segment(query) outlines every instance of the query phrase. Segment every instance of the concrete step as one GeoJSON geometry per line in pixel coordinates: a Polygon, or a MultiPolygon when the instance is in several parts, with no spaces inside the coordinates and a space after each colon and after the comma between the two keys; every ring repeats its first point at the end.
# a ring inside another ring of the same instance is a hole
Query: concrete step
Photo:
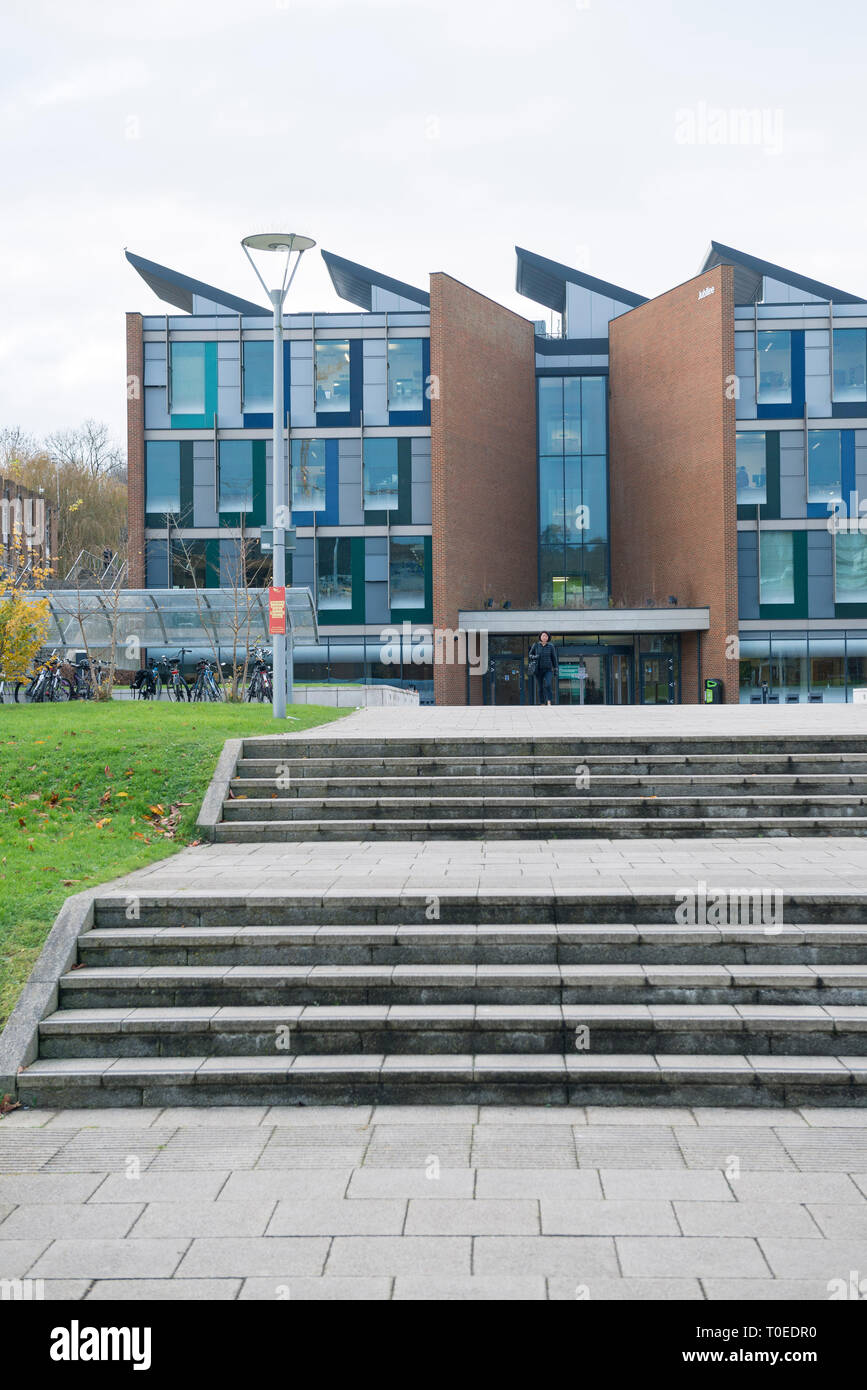
{"type": "Polygon", "coordinates": [[[514,798],[522,800],[546,798],[619,799],[625,796],[695,797],[770,798],[813,795],[867,797],[867,772],[855,775],[850,773],[770,774],[595,774],[577,776],[574,764],[569,773],[506,775],[486,770],[480,775],[394,776],[291,777],[286,775],[234,777],[229,785],[234,798],[322,799],[361,798],[459,798],[463,800],[514,798]]]}
{"type": "Polygon", "coordinates": [[[867,1057],[867,1006],[691,1005],[562,1005],[519,1006],[467,1005],[364,1005],[281,1007],[214,1007],[60,1010],[40,1024],[40,1055],[45,1058],[94,1058],[107,1052],[124,1057],[196,1056],[277,1056],[290,1050],[297,1055],[360,1053],[540,1053],[584,1051],[593,1055],[661,1051],[731,1055],[745,1050],[762,1055],[836,1055],[842,1052],[867,1057]]]}
{"type": "Polygon", "coordinates": [[[238,780],[283,778],[290,780],[357,778],[388,778],[493,777],[560,776],[574,779],[577,766],[587,766],[592,777],[697,775],[712,776],[849,775],[862,778],[867,772],[867,753],[749,754],[730,749],[718,754],[672,754],[650,757],[595,755],[578,748],[567,755],[525,757],[501,756],[466,758],[411,758],[382,755],[370,757],[240,757],[234,774],[238,780]]]}
{"type": "Polygon", "coordinates": [[[89,967],[125,965],[344,964],[621,964],[627,956],[632,963],[731,964],[859,964],[867,961],[867,925],[745,926],[616,925],[600,926],[497,925],[433,926],[339,926],[149,927],[130,924],[123,927],[94,928],[79,938],[79,960],[89,967]]]}
{"type": "Polygon", "coordinates": [[[867,997],[867,965],[782,965],[778,964],[708,965],[622,963],[591,965],[475,965],[471,964],[127,966],[79,967],[61,976],[59,1002],[61,1008],[173,1007],[195,1005],[244,1005],[439,1004],[519,1004],[642,1003],[821,1004],[860,1005],[867,997]]]}
{"type": "Polygon", "coordinates": [[[360,797],[241,797],[225,801],[223,811],[224,821],[300,821],[378,819],[467,820],[468,811],[484,819],[512,820],[574,820],[585,816],[605,820],[631,819],[736,817],[742,821],[771,816],[775,818],[864,817],[867,797],[855,795],[826,795],[806,794],[798,796],[745,795],[675,795],[660,791],[659,795],[577,796],[496,795],[479,790],[475,796],[395,796],[383,795],[360,797]]]}
{"type": "Polygon", "coordinates": [[[18,1077],[23,1103],[46,1108],[197,1105],[413,1103],[726,1105],[731,1106],[854,1106],[864,1103],[867,1062],[862,1056],[792,1056],[649,1053],[599,1055],[572,1053],[534,1054],[347,1054],[213,1057],[209,1055],[124,1058],[110,1051],[98,1058],[38,1059],[18,1077]]]}
{"type": "Polygon", "coordinates": [[[413,738],[363,739],[344,737],[299,738],[276,735],[243,739],[242,758],[294,760],[309,758],[329,758],[344,762],[360,758],[435,758],[439,760],[509,758],[522,761],[539,758],[582,756],[645,758],[649,757],[711,755],[718,757],[752,755],[770,756],[839,755],[867,754],[867,736],[847,735],[788,735],[774,736],[738,736],[671,735],[660,737],[559,737],[529,738],[512,736],[444,738],[413,738]]]}
{"type": "Polygon", "coordinates": [[[361,891],[322,892],[314,890],[269,894],[265,885],[251,893],[186,889],[167,894],[141,892],[132,898],[124,890],[107,891],[93,900],[95,928],[244,928],[255,923],[265,927],[347,928],[418,927],[439,931],[446,927],[576,926],[598,928],[642,923],[672,929],[682,924],[686,889],[696,889],[696,897],[685,905],[702,930],[718,918],[734,927],[739,923],[768,936],[767,926],[808,927],[862,927],[865,923],[864,897],[853,890],[836,892],[778,893],[757,886],[723,889],[686,883],[683,890],[631,892],[573,891],[484,894],[444,888],[433,901],[428,889],[410,889],[372,894],[361,891]]]}
{"type": "Polygon", "coordinates": [[[357,817],[352,819],[242,820],[221,821],[214,829],[217,843],[234,843],[333,840],[353,841],[368,838],[401,840],[534,839],[565,838],[629,839],[678,837],[739,837],[746,835],[850,836],[867,834],[867,817],[840,815],[737,816],[659,816],[590,817],[480,818],[445,819],[441,818],[357,817]]]}

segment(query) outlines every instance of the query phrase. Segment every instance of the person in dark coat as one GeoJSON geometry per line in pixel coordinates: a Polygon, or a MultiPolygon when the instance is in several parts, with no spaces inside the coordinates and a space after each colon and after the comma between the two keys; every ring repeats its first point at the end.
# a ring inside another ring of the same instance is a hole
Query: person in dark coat
{"type": "Polygon", "coordinates": [[[555,701],[555,678],[559,673],[559,663],[557,651],[547,632],[542,632],[538,640],[533,643],[529,653],[531,674],[536,676],[538,703],[552,705],[555,701]]]}

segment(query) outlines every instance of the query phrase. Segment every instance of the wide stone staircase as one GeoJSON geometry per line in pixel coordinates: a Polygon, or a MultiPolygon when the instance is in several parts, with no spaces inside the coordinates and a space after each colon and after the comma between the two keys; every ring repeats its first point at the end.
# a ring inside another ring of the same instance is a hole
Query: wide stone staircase
{"type": "MultiPolygon", "coordinates": [[[[443,879],[440,893],[387,887],[274,891],[264,868],[259,890],[116,888],[99,893],[39,1030],[39,1055],[17,1077],[23,1102],[43,1106],[425,1103],[860,1105],[867,1094],[867,913],[856,891],[731,891],[709,909],[698,884],[666,882],[665,891],[543,891],[467,891],[443,879]]],[[[589,837],[851,835],[867,829],[867,738],[541,739],[340,739],[324,732],[320,738],[245,739],[212,848],[188,853],[218,855],[221,841],[571,838],[576,841],[589,837]]]]}
{"type": "Polygon", "coordinates": [[[60,980],[57,1008],[40,1025],[40,1057],[18,1077],[22,1100],[40,1106],[216,1105],[414,1102],[858,1105],[867,1094],[867,918],[852,897],[788,896],[774,922],[763,898],[740,901],[736,912],[756,925],[691,925],[677,921],[680,898],[673,894],[568,895],[540,901],[493,896],[365,894],[254,903],[242,895],[187,895],[142,897],[130,921],[128,894],[97,898],[92,928],[79,938],[78,962],[60,980]]]}
{"type": "Polygon", "coordinates": [[[362,740],[324,737],[313,740],[246,738],[215,835],[221,842],[385,839],[518,839],[776,835],[847,835],[867,833],[867,738],[791,736],[731,740],[709,737],[638,739],[592,738],[586,740],[497,738],[362,740]]]}

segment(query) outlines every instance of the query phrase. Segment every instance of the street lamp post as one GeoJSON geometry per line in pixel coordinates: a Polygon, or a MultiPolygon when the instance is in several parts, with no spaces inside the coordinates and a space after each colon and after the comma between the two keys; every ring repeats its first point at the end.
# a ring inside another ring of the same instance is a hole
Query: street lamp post
{"type": "MultiPolygon", "coordinates": [[[[303,253],[315,245],[315,241],[299,234],[253,234],[242,239],[242,247],[271,303],[273,318],[273,446],[272,469],[273,543],[273,586],[285,587],[286,530],[291,527],[292,514],[287,482],[287,462],[283,436],[285,421],[283,390],[283,306],[303,253]],[[281,286],[269,289],[250,251],[277,252],[285,256],[281,286]]],[[[273,717],[283,720],[293,695],[293,652],[289,610],[286,604],[286,635],[275,634],[273,638],[273,717]]]]}

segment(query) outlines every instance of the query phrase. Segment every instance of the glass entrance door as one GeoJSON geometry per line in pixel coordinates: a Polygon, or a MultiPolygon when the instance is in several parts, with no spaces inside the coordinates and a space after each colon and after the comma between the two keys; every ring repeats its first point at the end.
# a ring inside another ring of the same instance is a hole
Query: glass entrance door
{"type": "Polygon", "coordinates": [[[605,703],[604,658],[598,654],[580,654],[580,655],[561,658],[559,680],[559,704],[583,705],[600,704],[605,703]]]}
{"type": "Polygon", "coordinates": [[[643,704],[673,704],[676,700],[674,658],[670,655],[660,655],[642,654],[640,660],[642,689],[641,696],[643,704]]]}
{"type": "Polygon", "coordinates": [[[624,705],[632,703],[631,675],[632,669],[632,657],[631,653],[612,652],[608,658],[608,668],[610,699],[610,703],[617,705],[624,705]]]}
{"type": "Polygon", "coordinates": [[[492,703],[496,705],[519,705],[523,703],[524,687],[524,662],[522,656],[503,655],[493,657],[490,664],[492,683],[492,703]]]}

